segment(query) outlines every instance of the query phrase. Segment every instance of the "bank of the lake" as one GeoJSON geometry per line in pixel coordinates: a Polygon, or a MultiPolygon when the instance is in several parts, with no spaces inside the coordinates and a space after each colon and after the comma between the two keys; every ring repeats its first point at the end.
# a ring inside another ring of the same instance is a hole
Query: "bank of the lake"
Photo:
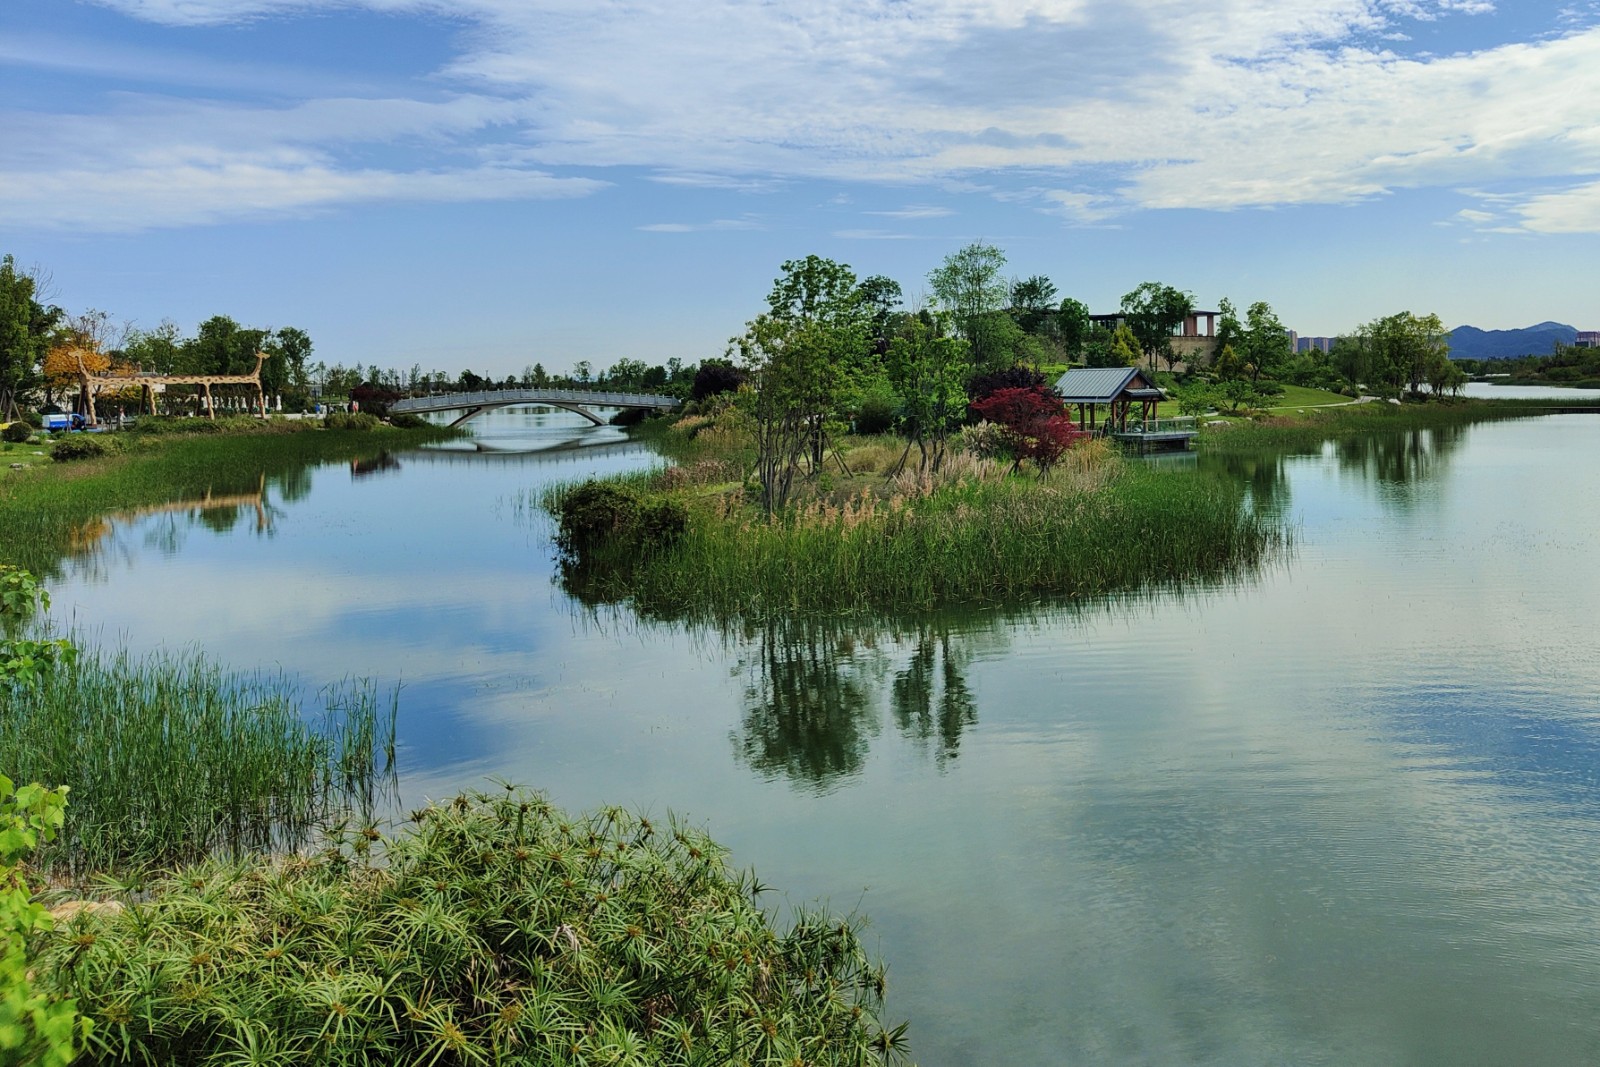
{"type": "Polygon", "coordinates": [[[431,425],[401,429],[381,424],[368,429],[329,429],[279,420],[259,426],[258,432],[141,433],[125,432],[95,436],[72,435],[63,441],[110,439],[104,455],[63,463],[46,461],[47,447],[28,448],[31,463],[21,470],[0,469],[0,562],[21,566],[43,577],[53,575],[61,559],[97,537],[109,515],[173,503],[205,511],[210,501],[233,504],[253,498],[260,500],[267,486],[276,486],[291,497],[308,467],[329,462],[374,462],[387,451],[412,448],[454,437],[453,431],[431,425]]]}
{"type": "Polygon", "coordinates": [[[1600,411],[1600,399],[1592,393],[1575,392],[1567,396],[1509,397],[1502,399],[1469,398],[1461,400],[1398,404],[1378,400],[1271,414],[1255,419],[1213,420],[1203,425],[1198,447],[1208,451],[1253,451],[1273,448],[1316,447],[1325,441],[1444,428],[1462,427],[1505,419],[1525,418],[1572,410],[1600,411]]]}

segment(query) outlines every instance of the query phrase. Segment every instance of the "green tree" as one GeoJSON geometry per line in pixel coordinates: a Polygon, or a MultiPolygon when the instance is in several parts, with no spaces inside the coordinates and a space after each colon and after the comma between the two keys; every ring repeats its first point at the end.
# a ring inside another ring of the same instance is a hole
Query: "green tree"
{"type": "Polygon", "coordinates": [[[752,420],[757,452],[757,472],[761,484],[763,509],[769,517],[786,505],[803,461],[811,456],[814,470],[820,467],[820,449],[828,416],[838,408],[845,368],[835,356],[833,332],[821,321],[787,319],[765,314],[748,323],[745,333],[731,340],[729,354],[737,353],[757,385],[755,389],[744,394],[752,420]]]}
{"type": "Polygon", "coordinates": [[[38,384],[37,366],[48,346],[51,333],[61,314],[60,308],[48,308],[39,303],[37,279],[17,269],[13,257],[9,254],[0,259],[0,421],[19,417],[21,399],[38,384]]]}
{"type": "Polygon", "coordinates": [[[1153,367],[1157,358],[1166,358],[1170,370],[1176,361],[1171,342],[1174,332],[1194,310],[1192,294],[1161,283],[1145,282],[1123,296],[1120,308],[1127,324],[1137,339],[1141,350],[1150,358],[1153,367]]]}
{"type": "Polygon", "coordinates": [[[1010,302],[1012,315],[1024,332],[1031,335],[1040,333],[1047,328],[1052,317],[1057,288],[1045,275],[1036,275],[1017,281],[1011,285],[1010,302]]]}
{"type": "MultiPolygon", "coordinates": [[[[270,358],[263,372],[263,387],[270,392],[280,392],[288,388],[303,390],[308,386],[307,363],[313,352],[313,343],[305,331],[294,327],[284,327],[277,330],[264,344],[270,358]]],[[[420,366],[413,370],[420,377],[420,366]]]]}
{"type": "Polygon", "coordinates": [[[823,463],[829,420],[840,421],[846,408],[855,408],[882,372],[872,344],[872,311],[849,265],[809,254],[804,259],[785,261],[768,297],[768,318],[791,332],[791,338],[833,365],[825,376],[830,383],[826,391],[826,406],[811,413],[810,461],[813,472],[823,463]]]}
{"type": "Polygon", "coordinates": [[[925,312],[907,317],[889,347],[887,359],[888,381],[902,399],[902,425],[909,439],[906,455],[913,444],[920,450],[919,470],[937,472],[942,464],[949,430],[964,417],[967,405],[965,383],[972,370],[968,342],[947,335],[937,317],[925,312]]]}
{"type": "Polygon", "coordinates": [[[1408,311],[1376,319],[1363,325],[1347,345],[1343,343],[1336,349],[1336,360],[1365,371],[1373,378],[1396,392],[1408,386],[1411,392],[1416,393],[1437,361],[1448,360],[1448,334],[1437,315],[1418,316],[1408,311]]]}
{"type": "Polygon", "coordinates": [[[1084,347],[1090,336],[1092,325],[1088,305],[1068,296],[1061,301],[1055,317],[1057,335],[1068,360],[1076,361],[1084,358],[1084,347]]]}
{"type": "Polygon", "coordinates": [[[1249,367],[1252,381],[1256,381],[1264,373],[1273,378],[1290,357],[1289,334],[1269,304],[1261,300],[1251,304],[1247,310],[1246,325],[1239,337],[1242,358],[1249,367]]]}
{"type": "Polygon", "coordinates": [[[858,296],[869,318],[872,340],[886,345],[893,332],[898,310],[902,304],[903,294],[899,283],[885,276],[875,275],[861,280],[857,288],[858,296]]]}
{"type": "Polygon", "coordinates": [[[230,317],[218,315],[200,324],[195,337],[184,343],[180,357],[183,372],[202,375],[231,375],[247,373],[254,369],[256,354],[263,350],[268,331],[243,327],[230,317]]]}
{"type": "Polygon", "coordinates": [[[1219,311],[1215,331],[1212,353],[1212,363],[1214,367],[1221,360],[1224,350],[1236,346],[1243,331],[1243,327],[1234,304],[1228,297],[1223,297],[1219,302],[1219,311]]]}
{"type": "Polygon", "coordinates": [[[177,325],[170,320],[163,320],[156,328],[146,331],[134,330],[125,342],[123,349],[127,361],[143,371],[165,375],[178,373],[182,348],[185,342],[177,325]]]}
{"type": "Polygon", "coordinates": [[[995,317],[1004,310],[1009,296],[1009,287],[1002,273],[1006,260],[1002,250],[979,240],[947,256],[942,265],[929,274],[930,287],[940,307],[952,313],[957,333],[970,342],[974,365],[985,370],[1004,369],[1014,357],[1014,341],[1007,347],[1008,335],[995,324],[995,317]]]}
{"type": "Polygon", "coordinates": [[[1141,345],[1134,331],[1125,323],[1121,323],[1116,328],[1111,337],[1109,346],[1110,366],[1137,366],[1141,359],[1141,345]]]}

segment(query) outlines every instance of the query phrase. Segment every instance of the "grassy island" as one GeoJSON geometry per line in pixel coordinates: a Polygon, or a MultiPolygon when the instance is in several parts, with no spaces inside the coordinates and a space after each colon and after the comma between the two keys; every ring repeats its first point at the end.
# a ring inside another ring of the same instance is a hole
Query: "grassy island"
{"type": "Polygon", "coordinates": [[[740,410],[730,404],[716,416],[693,416],[652,432],[679,464],[655,474],[557,487],[543,501],[560,522],[567,588],[590,603],[626,601],[645,614],[715,618],[923,611],[959,603],[1017,603],[1044,597],[1081,597],[1216,579],[1259,564],[1284,548],[1288,531],[1252,512],[1240,487],[1190,472],[1169,473],[1123,458],[1105,441],[1081,441],[1042,472],[1013,473],[1013,462],[992,452],[981,430],[956,435],[937,470],[907,460],[906,443],[892,438],[845,438],[782,511],[764,516],[755,482],[746,479],[752,447],[740,410]]]}

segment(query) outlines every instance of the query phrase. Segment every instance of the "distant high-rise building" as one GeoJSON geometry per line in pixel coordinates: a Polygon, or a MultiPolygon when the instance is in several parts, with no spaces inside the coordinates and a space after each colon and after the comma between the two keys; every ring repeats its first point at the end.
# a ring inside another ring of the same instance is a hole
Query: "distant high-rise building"
{"type": "Polygon", "coordinates": [[[1294,352],[1301,354],[1314,350],[1330,353],[1336,338],[1331,337],[1313,336],[1301,337],[1293,332],[1290,333],[1291,343],[1294,352]]]}
{"type": "Polygon", "coordinates": [[[1576,335],[1574,343],[1576,347],[1593,348],[1600,348],[1600,331],[1579,331],[1576,335]]]}

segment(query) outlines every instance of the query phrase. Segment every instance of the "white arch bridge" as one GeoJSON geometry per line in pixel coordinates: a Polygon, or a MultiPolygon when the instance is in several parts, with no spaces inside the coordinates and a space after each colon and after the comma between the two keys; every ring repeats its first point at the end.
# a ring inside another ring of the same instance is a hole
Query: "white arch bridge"
{"type": "Polygon", "coordinates": [[[592,408],[671,410],[681,405],[680,399],[663,395],[573,390],[524,388],[487,391],[446,393],[402,399],[388,405],[392,414],[422,414],[458,411],[463,413],[449,424],[455,427],[488,410],[514,406],[546,406],[574,412],[596,425],[606,425],[606,420],[592,412],[592,408]]]}

